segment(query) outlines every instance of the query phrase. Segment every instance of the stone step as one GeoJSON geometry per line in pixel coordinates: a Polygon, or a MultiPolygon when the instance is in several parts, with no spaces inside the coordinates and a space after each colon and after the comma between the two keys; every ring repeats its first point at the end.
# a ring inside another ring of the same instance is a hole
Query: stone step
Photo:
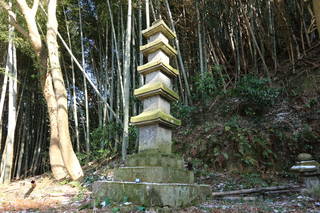
{"type": "Polygon", "coordinates": [[[161,153],[157,150],[153,150],[149,151],[146,151],[138,153],[128,156],[128,158],[126,164],[127,167],[163,167],[178,168],[183,169],[184,167],[184,160],[180,157],[177,156],[173,154],[165,153],[161,153]]]}
{"type": "Polygon", "coordinates": [[[132,202],[134,204],[146,206],[148,207],[153,206],[157,206],[161,207],[165,206],[176,207],[182,207],[197,204],[203,202],[211,195],[211,191],[209,185],[188,184],[166,183],[149,183],[143,182],[139,183],[131,182],[109,181],[96,181],[93,185],[93,197],[102,200],[106,198],[110,199],[113,202],[122,202],[126,196],[128,198],[128,202],[132,202]]]}
{"type": "Polygon", "coordinates": [[[183,169],[174,168],[166,167],[121,167],[116,169],[108,170],[107,173],[110,176],[106,178],[116,181],[135,181],[159,183],[187,183],[191,184],[194,183],[194,172],[183,169]]]}

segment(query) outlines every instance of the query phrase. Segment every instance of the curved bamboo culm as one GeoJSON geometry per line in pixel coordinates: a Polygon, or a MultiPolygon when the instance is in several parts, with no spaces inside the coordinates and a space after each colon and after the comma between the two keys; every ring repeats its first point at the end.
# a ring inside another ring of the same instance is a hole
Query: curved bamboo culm
{"type": "Polygon", "coordinates": [[[319,37],[320,35],[320,1],[318,0],[313,0],[313,6],[314,14],[316,21],[316,23],[318,31],[319,37]]]}

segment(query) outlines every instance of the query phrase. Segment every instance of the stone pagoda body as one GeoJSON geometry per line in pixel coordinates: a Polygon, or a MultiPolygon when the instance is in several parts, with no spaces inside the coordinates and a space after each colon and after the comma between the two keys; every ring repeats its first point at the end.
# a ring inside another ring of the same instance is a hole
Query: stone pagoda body
{"type": "Polygon", "coordinates": [[[170,65],[170,59],[176,56],[177,52],[170,44],[169,40],[174,39],[176,36],[162,20],[156,22],[150,27],[142,32],[143,36],[147,39],[147,44],[140,47],[140,50],[147,59],[147,63],[138,67],[138,72],[145,77],[145,85],[135,90],[134,94],[143,104],[143,112],[137,116],[131,118],[131,124],[136,125],[139,129],[139,152],[128,157],[126,166],[111,170],[106,172],[108,177],[108,181],[98,181],[94,183],[93,188],[94,196],[101,198],[108,197],[110,200],[120,202],[126,197],[133,203],[146,206],[169,206],[174,207],[185,206],[197,203],[203,201],[210,192],[209,187],[205,185],[194,184],[194,173],[184,168],[184,162],[182,158],[172,153],[172,129],[181,124],[180,120],[173,117],[170,113],[170,103],[179,99],[178,95],[173,91],[172,84],[172,79],[176,78],[179,74],[178,70],[174,68],[170,65]]]}

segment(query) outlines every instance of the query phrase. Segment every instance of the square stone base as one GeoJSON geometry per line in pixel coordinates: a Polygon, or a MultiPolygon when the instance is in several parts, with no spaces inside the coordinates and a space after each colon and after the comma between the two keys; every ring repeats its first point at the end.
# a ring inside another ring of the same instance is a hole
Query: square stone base
{"type": "Polygon", "coordinates": [[[162,207],[166,206],[173,207],[182,207],[186,206],[195,205],[205,201],[211,194],[210,188],[208,185],[186,184],[162,183],[139,183],[131,182],[109,181],[98,181],[93,184],[93,197],[102,200],[106,198],[110,199],[113,202],[123,202],[124,198],[127,197],[129,202],[147,207],[155,206],[162,207]]]}

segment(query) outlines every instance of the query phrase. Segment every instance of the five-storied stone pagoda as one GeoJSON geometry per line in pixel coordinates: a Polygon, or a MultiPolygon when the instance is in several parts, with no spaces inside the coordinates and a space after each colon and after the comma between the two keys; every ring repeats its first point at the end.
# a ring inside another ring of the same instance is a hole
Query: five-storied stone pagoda
{"type": "Polygon", "coordinates": [[[134,91],[134,95],[143,102],[143,112],[139,115],[131,118],[131,123],[139,128],[139,153],[129,156],[125,167],[114,169],[107,172],[108,177],[108,181],[98,181],[94,183],[93,190],[94,196],[102,199],[107,198],[113,201],[120,202],[126,197],[129,201],[139,205],[150,206],[166,206],[177,207],[191,205],[205,200],[210,191],[208,185],[200,185],[194,184],[194,173],[184,168],[184,162],[182,158],[172,153],[172,128],[179,126],[181,122],[170,114],[170,102],[178,100],[178,95],[172,90],[172,78],[178,77],[179,71],[170,66],[170,58],[175,57],[177,53],[175,49],[169,44],[169,39],[174,39],[176,35],[172,32],[164,22],[161,20],[156,22],[150,27],[142,32],[148,43],[140,48],[141,52],[148,59],[148,63],[138,67],[139,73],[143,75],[145,79],[145,85],[134,91]]]}

